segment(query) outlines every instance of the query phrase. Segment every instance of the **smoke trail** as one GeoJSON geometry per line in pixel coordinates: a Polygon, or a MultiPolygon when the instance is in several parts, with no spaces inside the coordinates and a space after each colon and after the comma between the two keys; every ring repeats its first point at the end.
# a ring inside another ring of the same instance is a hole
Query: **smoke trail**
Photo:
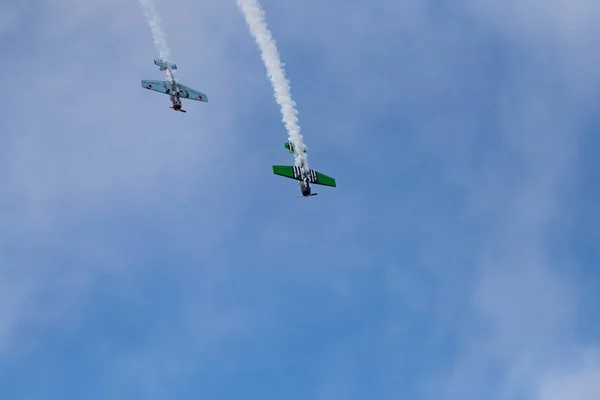
{"type": "MultiPolygon", "coordinates": [[[[150,26],[155,46],[160,55],[163,60],[168,61],[170,60],[170,51],[166,39],[166,35],[162,28],[162,22],[153,4],[152,0],[138,0],[144,12],[148,25],[150,26]]],[[[166,74],[168,80],[171,81],[173,78],[167,69],[166,74]]]]}
{"type": "Polygon", "coordinates": [[[238,0],[237,3],[245,18],[251,33],[261,50],[261,56],[267,70],[267,74],[270,80],[274,90],[274,96],[281,109],[282,119],[288,132],[289,141],[295,146],[295,162],[296,166],[302,167],[306,170],[309,170],[307,156],[303,151],[305,147],[298,122],[296,105],[291,96],[290,85],[289,81],[285,76],[285,72],[276,45],[275,41],[265,22],[264,11],[257,0],[238,0]]]}

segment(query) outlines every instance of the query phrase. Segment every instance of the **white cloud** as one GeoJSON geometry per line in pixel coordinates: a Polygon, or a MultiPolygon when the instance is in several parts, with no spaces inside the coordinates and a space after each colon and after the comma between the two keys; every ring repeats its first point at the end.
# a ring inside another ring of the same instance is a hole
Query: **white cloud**
{"type": "Polygon", "coordinates": [[[16,5],[8,4],[0,4],[0,38],[5,34],[9,32],[14,29],[17,22],[19,18],[19,10],[16,5]]]}
{"type": "Polygon", "coordinates": [[[575,37],[588,36],[594,32],[595,21],[600,11],[600,5],[592,0],[578,0],[567,2],[556,0],[547,1],[539,0],[526,0],[522,1],[512,0],[501,2],[489,0],[469,2],[466,10],[472,12],[485,23],[489,23],[516,38],[525,36],[525,40],[534,40],[537,45],[548,44],[552,39],[563,41],[575,37]]]}
{"type": "Polygon", "coordinates": [[[594,349],[590,349],[584,356],[576,360],[573,352],[571,365],[559,371],[555,371],[544,376],[541,380],[536,399],[539,400],[593,400],[597,399],[600,393],[600,364],[597,353],[594,349]]]}
{"type": "MultiPolygon", "coordinates": [[[[558,46],[550,57],[545,50],[555,38],[571,43],[575,35],[585,41],[589,32],[572,32],[572,28],[588,22],[588,16],[598,12],[596,4],[579,2],[580,10],[565,12],[558,3],[522,2],[494,4],[480,2],[472,6],[485,23],[513,48],[526,50],[521,59],[515,60],[518,66],[508,78],[504,75],[504,86],[499,93],[490,93],[490,97],[501,99],[494,117],[501,134],[488,158],[482,161],[480,170],[462,170],[460,181],[465,182],[471,212],[486,229],[479,248],[474,248],[477,261],[472,300],[473,313],[466,318],[470,322],[463,338],[465,354],[458,357],[449,388],[451,394],[463,398],[535,398],[535,390],[541,377],[569,360],[568,351],[578,340],[572,327],[578,319],[577,275],[569,272],[580,268],[573,259],[567,259],[556,249],[569,216],[570,184],[578,175],[577,148],[588,113],[580,108],[599,84],[598,79],[583,75],[572,75],[572,66],[585,58],[587,50],[573,52],[572,48],[558,46]],[[563,58],[568,61],[544,66],[544,61],[563,58]],[[586,91],[577,90],[585,85],[586,91]]],[[[558,377],[552,390],[559,393],[565,389],[573,394],[587,385],[584,378],[578,381],[558,377]]],[[[582,377],[594,371],[582,371],[582,377]]]]}
{"type": "MultiPolygon", "coordinates": [[[[14,41],[7,49],[13,56],[12,61],[21,66],[3,78],[3,86],[14,95],[3,97],[0,175],[2,180],[0,212],[4,221],[0,230],[0,282],[4,311],[0,320],[0,348],[16,350],[21,339],[47,329],[57,329],[80,317],[80,305],[88,298],[98,276],[112,276],[114,281],[137,278],[139,264],[145,255],[130,251],[136,236],[119,236],[110,221],[121,220],[123,224],[135,223],[135,214],[164,223],[163,229],[171,234],[171,244],[201,241],[192,247],[201,252],[216,245],[235,220],[239,208],[226,202],[231,192],[245,186],[246,180],[223,180],[232,170],[236,132],[231,118],[243,95],[236,97],[237,85],[248,77],[242,69],[237,76],[234,67],[224,55],[229,31],[216,29],[209,15],[180,14],[176,21],[166,17],[166,28],[175,42],[173,49],[181,68],[180,78],[183,83],[207,92],[212,100],[208,104],[187,102],[188,114],[177,114],[170,111],[168,98],[141,89],[140,79],[162,77],[151,61],[155,56],[151,36],[136,2],[55,2],[47,13],[35,15],[36,24],[31,34],[36,47],[30,48],[14,41]],[[203,202],[196,214],[187,214],[190,224],[175,226],[173,221],[182,219],[173,209],[185,203],[189,197],[203,202]],[[214,164],[218,161],[221,173],[215,174],[214,164]],[[199,228],[203,224],[215,227],[209,231],[199,228]]],[[[17,23],[35,17],[24,7],[17,23]]],[[[203,8],[189,1],[187,6],[197,10],[203,8]]]]}
{"type": "MultiPolygon", "coordinates": [[[[423,174],[427,167],[444,176],[430,185],[443,185],[447,192],[434,190],[443,200],[427,198],[421,187],[409,187],[386,208],[376,210],[389,216],[402,251],[412,250],[400,243],[418,234],[422,255],[418,263],[410,265],[397,261],[401,279],[407,280],[410,294],[415,286],[429,295],[424,301],[419,292],[406,301],[432,318],[432,328],[449,343],[449,354],[456,354],[452,366],[442,361],[430,368],[431,398],[492,399],[536,398],[538,385],[543,376],[569,361],[568,352],[579,342],[574,327],[579,317],[580,287],[576,272],[582,267],[558,246],[570,217],[571,188],[579,173],[578,148],[586,122],[590,117],[590,101],[600,87],[594,32],[599,10],[596,2],[474,2],[442,8],[415,2],[392,4],[380,2],[346,4],[344,9],[322,2],[287,3],[290,29],[278,28],[294,39],[301,50],[305,45],[322,56],[313,62],[327,64],[346,99],[343,115],[324,113],[317,121],[332,125],[327,135],[340,135],[330,143],[349,160],[358,153],[357,169],[373,180],[375,169],[392,168],[398,175],[423,174]],[[382,121],[397,113],[396,141],[370,146],[372,131],[389,128],[375,119],[366,124],[352,113],[362,113],[367,104],[379,106],[382,121]],[[413,216],[402,208],[400,197],[417,197],[431,206],[430,212],[413,216]],[[401,150],[412,134],[418,135],[420,155],[430,163],[410,163],[414,155],[401,150]],[[455,206],[455,217],[439,216],[434,207],[455,206]],[[402,169],[416,164],[422,169],[402,169]]],[[[398,318],[390,323],[390,330],[410,331],[414,322],[406,317],[407,307],[403,302],[394,305],[398,318]]],[[[411,339],[402,334],[386,339],[390,349],[405,349],[398,342],[411,339]]],[[[405,375],[406,364],[420,360],[399,361],[387,371],[405,375]]],[[[393,384],[389,397],[393,398],[403,389],[393,384]]],[[[403,300],[408,294],[395,292],[403,300]]],[[[586,385],[584,378],[576,384],[586,385]]]]}
{"type": "MultiPolygon", "coordinates": [[[[563,226],[570,182],[577,172],[577,147],[584,110],[579,108],[599,86],[592,73],[600,63],[594,58],[582,68],[589,48],[547,45],[546,36],[571,44],[588,33],[572,33],[579,27],[590,27],[597,6],[581,1],[565,12],[557,2],[545,6],[537,2],[469,3],[455,12],[485,25],[495,39],[524,57],[507,70],[481,59],[488,43],[483,38],[473,38],[474,27],[435,13],[422,2],[397,3],[379,2],[348,4],[343,8],[317,1],[265,4],[271,16],[284,7],[288,19],[271,18],[275,38],[294,39],[281,49],[299,102],[301,123],[308,119],[306,143],[323,143],[330,153],[317,161],[364,174],[390,186],[402,185],[413,175],[438,178],[376,200],[377,210],[360,200],[369,180],[336,188],[352,199],[337,208],[320,199],[320,206],[340,213],[314,237],[335,236],[338,246],[328,254],[328,260],[350,260],[375,274],[379,271],[359,244],[344,256],[339,248],[352,240],[382,242],[368,225],[394,226],[379,235],[419,241],[414,248],[397,244],[397,252],[420,252],[414,265],[398,255],[389,274],[388,332],[370,332],[378,342],[389,398],[397,398],[408,364],[424,365],[403,347],[421,319],[429,320],[424,338],[458,352],[449,368],[446,358],[425,379],[434,386],[432,398],[461,398],[562,400],[567,395],[595,391],[597,362],[572,362],[568,354],[578,343],[571,326],[577,319],[577,283],[567,269],[578,266],[555,256],[553,245],[563,226]],[[373,139],[388,115],[399,115],[392,144],[373,139]],[[315,58],[301,67],[324,75],[302,75],[289,59],[298,52],[315,58]],[[345,99],[342,110],[323,101],[335,95],[345,99]],[[442,205],[456,208],[450,217],[435,210],[442,205]],[[377,176],[383,165],[396,167],[384,176],[377,176]],[[432,165],[414,160],[423,156],[432,165]],[[362,159],[351,159],[360,149],[362,159]]],[[[98,220],[136,222],[136,216],[157,220],[174,247],[198,254],[215,245],[237,219],[227,194],[242,196],[257,165],[236,160],[244,131],[232,120],[245,103],[272,100],[258,55],[233,2],[183,2],[159,4],[181,80],[210,94],[209,104],[190,104],[184,119],[168,110],[168,100],[141,90],[138,79],[160,76],[151,63],[154,51],[150,34],[136,3],[77,3],[74,11],[66,0],[36,29],[54,37],[74,39],[66,54],[78,54],[64,67],[48,67],[44,61],[58,49],[51,45],[18,72],[30,91],[11,98],[4,112],[15,120],[0,140],[1,213],[8,223],[1,226],[0,293],[0,337],[6,350],[24,326],[43,319],[49,309],[62,323],[78,316],[77,304],[89,294],[98,273],[124,277],[133,289],[143,274],[144,256],[129,252],[130,238],[101,236],[118,230],[103,228],[98,220]],[[189,197],[198,201],[196,215],[183,217],[175,210],[189,197]],[[219,178],[228,164],[240,174],[229,184],[219,178]],[[170,220],[189,218],[183,229],[170,220]],[[71,266],[61,266],[63,259],[75,260],[71,266]]],[[[213,290],[232,271],[201,265],[214,280],[184,293],[186,308],[173,317],[173,326],[162,325],[138,348],[117,357],[124,380],[136,375],[151,390],[161,388],[161,379],[193,371],[213,345],[245,333],[252,321],[243,308],[227,307],[213,290]]],[[[331,380],[323,382],[322,394],[345,393],[361,369],[351,345],[328,354],[331,380]]],[[[292,276],[341,288],[346,300],[360,296],[346,269],[320,271],[321,263],[292,276]]],[[[293,249],[297,239],[284,216],[267,220],[257,236],[293,249]]],[[[190,266],[169,265],[182,283],[205,279],[202,273],[189,275],[190,266]]],[[[13,92],[18,82],[5,80],[13,92]]],[[[272,134],[277,144],[285,138],[272,134]]],[[[311,237],[300,240],[309,247],[311,237]]],[[[272,117],[279,120],[273,103],[272,117]]]]}

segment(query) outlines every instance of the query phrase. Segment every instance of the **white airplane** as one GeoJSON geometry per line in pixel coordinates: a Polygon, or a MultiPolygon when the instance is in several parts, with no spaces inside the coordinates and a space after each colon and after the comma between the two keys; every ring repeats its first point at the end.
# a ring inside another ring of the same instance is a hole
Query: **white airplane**
{"type": "Polygon", "coordinates": [[[208,101],[207,95],[203,93],[176,82],[174,75],[172,71],[177,69],[177,65],[173,63],[167,62],[161,59],[155,59],[154,63],[158,66],[160,71],[167,71],[167,81],[143,80],[141,82],[143,87],[150,90],[169,95],[172,103],[171,108],[176,111],[185,112],[182,108],[181,98],[205,102],[208,101]]]}

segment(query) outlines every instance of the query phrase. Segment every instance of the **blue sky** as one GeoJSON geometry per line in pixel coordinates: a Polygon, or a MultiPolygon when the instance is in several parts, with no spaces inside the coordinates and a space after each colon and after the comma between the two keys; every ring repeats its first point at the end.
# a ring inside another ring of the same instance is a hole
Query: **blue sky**
{"type": "Polygon", "coordinates": [[[268,23],[286,65],[312,167],[337,179],[337,189],[322,188],[311,200],[300,199],[297,184],[272,175],[271,165],[292,162],[283,145],[286,134],[256,47],[233,0],[156,2],[181,82],[209,94],[210,103],[187,104],[187,115],[171,112],[167,97],[142,90],[139,80],[162,77],[151,61],[157,52],[137,1],[40,2],[0,3],[0,34],[4,64],[0,107],[0,397],[15,399],[172,399],[176,398],[247,399],[391,399],[592,400],[600,391],[599,226],[598,151],[600,68],[598,20],[600,8],[594,0],[564,2],[535,0],[487,1],[263,1],[268,23]]]}

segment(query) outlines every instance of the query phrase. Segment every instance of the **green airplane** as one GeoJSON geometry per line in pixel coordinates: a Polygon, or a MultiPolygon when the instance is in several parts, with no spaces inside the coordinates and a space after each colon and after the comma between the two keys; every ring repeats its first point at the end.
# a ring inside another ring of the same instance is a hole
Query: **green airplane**
{"type": "MultiPolygon", "coordinates": [[[[303,168],[296,166],[273,165],[273,170],[274,174],[282,176],[300,181],[300,185],[302,196],[307,197],[318,195],[315,193],[311,193],[310,183],[316,184],[333,187],[336,187],[336,183],[335,179],[326,175],[311,169],[307,172],[304,172],[303,168]]],[[[285,143],[285,147],[290,153],[294,153],[295,149],[292,143],[285,143]]],[[[307,152],[305,148],[303,152],[307,152]]]]}

